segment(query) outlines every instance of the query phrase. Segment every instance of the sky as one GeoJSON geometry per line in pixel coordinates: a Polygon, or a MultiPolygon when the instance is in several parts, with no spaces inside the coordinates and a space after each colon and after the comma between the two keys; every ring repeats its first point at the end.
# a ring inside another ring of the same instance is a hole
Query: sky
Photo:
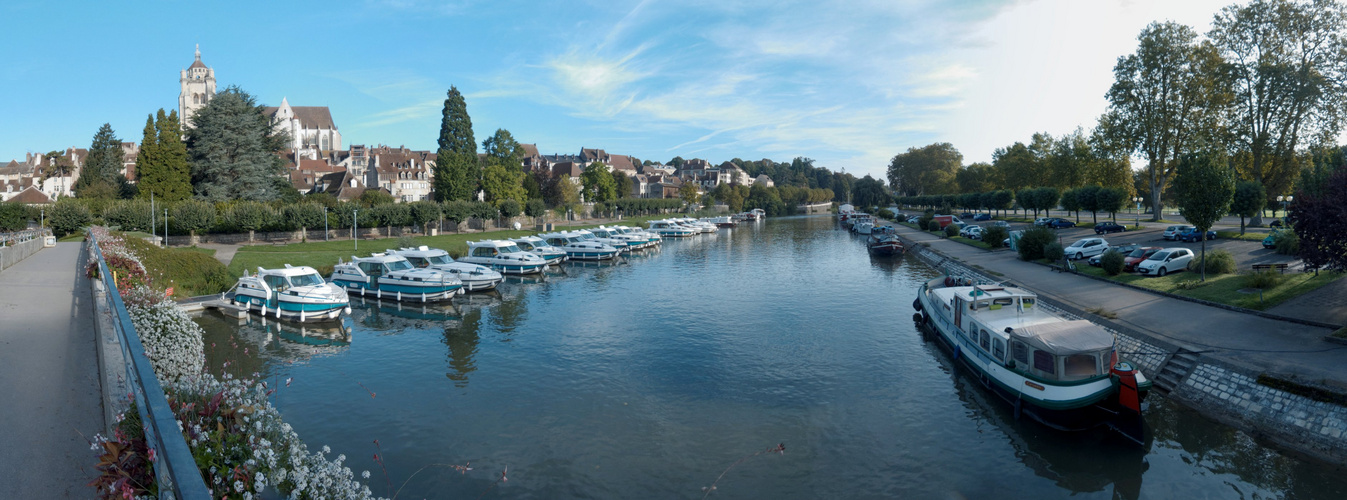
{"type": "Polygon", "coordinates": [[[1092,126],[1104,109],[1116,58],[1135,51],[1137,34],[1151,21],[1174,20],[1207,32],[1214,14],[1234,0],[978,0],[958,1],[886,0],[834,2],[687,0],[523,2],[506,0],[307,2],[194,2],[151,0],[132,2],[57,2],[6,0],[0,6],[8,30],[0,45],[0,162],[73,146],[87,148],[100,124],[109,123],[124,141],[140,141],[147,114],[177,107],[179,71],[190,65],[198,43],[204,63],[214,69],[220,90],[235,84],[267,105],[328,106],[347,146],[360,143],[435,150],[445,92],[453,85],[464,94],[479,144],[500,127],[544,153],[578,153],[582,146],[664,162],[675,156],[713,161],[813,158],[818,166],[881,178],[891,157],[912,147],[950,141],[969,162],[990,161],[993,151],[1041,132],[1057,135],[1092,126]]]}

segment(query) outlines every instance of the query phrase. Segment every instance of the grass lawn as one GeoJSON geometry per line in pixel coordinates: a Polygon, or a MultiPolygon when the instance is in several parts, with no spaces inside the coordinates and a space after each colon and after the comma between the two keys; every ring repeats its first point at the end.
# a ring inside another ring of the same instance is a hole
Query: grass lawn
{"type": "Polygon", "coordinates": [[[1125,273],[1110,277],[1100,268],[1084,265],[1077,265],[1079,272],[1158,291],[1256,310],[1264,310],[1318,288],[1341,278],[1347,274],[1323,272],[1316,278],[1313,273],[1287,273],[1280,284],[1263,292],[1261,301],[1258,293],[1246,294],[1237,291],[1246,287],[1244,274],[1208,275],[1206,283],[1200,283],[1200,274],[1187,271],[1168,275],[1164,277],[1145,277],[1137,274],[1125,273]]]}
{"type": "Polygon", "coordinates": [[[193,247],[165,249],[154,245],[142,239],[125,237],[127,247],[138,255],[147,272],[159,287],[173,288],[173,297],[180,298],[219,293],[234,285],[234,277],[230,275],[226,267],[213,257],[214,251],[193,247]]]}
{"type": "MultiPolygon", "coordinates": [[[[243,270],[255,271],[257,267],[271,268],[282,267],[286,264],[297,266],[305,265],[313,267],[326,277],[339,259],[349,261],[352,255],[363,256],[399,247],[400,238],[360,239],[358,252],[352,240],[328,241],[313,241],[283,245],[258,245],[241,247],[234,256],[228,268],[230,274],[236,277],[241,275],[243,270]]],[[[467,252],[467,242],[488,239],[505,239],[537,233],[531,230],[506,230],[466,233],[446,233],[435,236],[418,235],[412,237],[416,245],[423,245],[446,250],[452,257],[460,257],[467,252]]],[[[645,221],[679,216],[675,214],[659,214],[628,218],[611,224],[645,227],[645,221]]],[[[596,227],[601,224],[578,224],[574,226],[557,226],[558,230],[566,230],[596,227]]]]}
{"type": "Polygon", "coordinates": [[[58,239],[59,242],[82,242],[86,239],[84,235],[81,231],[80,233],[73,233],[58,239]]]}
{"type": "Polygon", "coordinates": [[[1217,231],[1217,239],[1232,239],[1250,241],[1255,241],[1262,242],[1270,233],[1266,231],[1260,232],[1256,232],[1246,231],[1246,233],[1242,235],[1237,231],[1217,231]]]}
{"type": "Polygon", "coordinates": [[[971,239],[960,236],[954,236],[947,239],[971,246],[981,249],[987,250],[992,249],[989,245],[981,241],[971,239]]]}

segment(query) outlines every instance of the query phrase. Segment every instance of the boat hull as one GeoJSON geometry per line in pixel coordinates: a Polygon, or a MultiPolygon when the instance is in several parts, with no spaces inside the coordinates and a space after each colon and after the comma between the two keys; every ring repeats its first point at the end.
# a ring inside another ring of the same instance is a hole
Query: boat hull
{"type": "Polygon", "coordinates": [[[334,276],[332,282],[346,290],[350,295],[415,302],[427,302],[447,300],[457,294],[464,285],[456,283],[451,285],[425,282],[395,282],[380,280],[373,286],[367,281],[362,281],[357,278],[334,276]]]}
{"type": "Polygon", "coordinates": [[[241,293],[236,293],[230,300],[234,305],[245,307],[248,311],[260,314],[265,317],[269,315],[277,318],[302,322],[338,320],[343,313],[349,313],[349,302],[305,301],[285,300],[283,295],[280,300],[269,300],[264,297],[241,293]]]}

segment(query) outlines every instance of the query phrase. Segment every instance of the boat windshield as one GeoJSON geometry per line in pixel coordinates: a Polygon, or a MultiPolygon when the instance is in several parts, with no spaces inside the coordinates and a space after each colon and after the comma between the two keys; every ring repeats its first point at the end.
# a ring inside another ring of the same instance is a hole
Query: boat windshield
{"type": "Polygon", "coordinates": [[[530,242],[526,241],[515,242],[520,249],[527,251],[535,250],[536,247],[531,244],[530,242]]]}
{"type": "Polygon", "coordinates": [[[579,235],[579,239],[583,241],[591,241],[596,239],[594,235],[589,233],[582,233],[579,235]]]}
{"type": "Polygon", "coordinates": [[[594,236],[602,238],[607,238],[612,237],[610,233],[604,230],[591,230],[594,236]]]}
{"type": "Polygon", "coordinates": [[[511,245],[502,246],[498,247],[499,252],[503,254],[512,253],[517,253],[522,252],[521,248],[515,244],[509,244],[511,245]]]}
{"type": "Polygon", "coordinates": [[[428,263],[432,265],[439,264],[447,264],[455,262],[447,255],[437,255],[424,258],[428,263]]]}
{"type": "Polygon", "coordinates": [[[411,263],[406,260],[401,260],[397,261],[392,261],[385,263],[389,271],[401,271],[406,270],[413,269],[411,263]]]}
{"type": "Polygon", "coordinates": [[[293,276],[290,278],[291,286],[295,287],[306,286],[320,285],[325,283],[324,279],[316,273],[308,274],[293,276]]]}

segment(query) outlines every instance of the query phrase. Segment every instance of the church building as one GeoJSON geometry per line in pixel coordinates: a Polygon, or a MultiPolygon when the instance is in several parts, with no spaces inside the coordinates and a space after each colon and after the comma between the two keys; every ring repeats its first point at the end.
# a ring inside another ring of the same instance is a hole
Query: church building
{"type": "Polygon", "coordinates": [[[263,112],[271,121],[273,128],[288,135],[290,139],[290,148],[307,157],[316,159],[322,152],[342,149],[341,142],[341,135],[334,122],[328,106],[291,106],[284,97],[279,107],[265,107],[263,112]]]}
{"type": "Polygon", "coordinates": [[[216,93],[216,79],[213,69],[206,66],[201,60],[201,55],[198,44],[195,53],[195,60],[189,68],[181,71],[180,81],[181,87],[179,99],[179,114],[183,128],[191,127],[191,118],[196,111],[204,107],[216,93]]]}

